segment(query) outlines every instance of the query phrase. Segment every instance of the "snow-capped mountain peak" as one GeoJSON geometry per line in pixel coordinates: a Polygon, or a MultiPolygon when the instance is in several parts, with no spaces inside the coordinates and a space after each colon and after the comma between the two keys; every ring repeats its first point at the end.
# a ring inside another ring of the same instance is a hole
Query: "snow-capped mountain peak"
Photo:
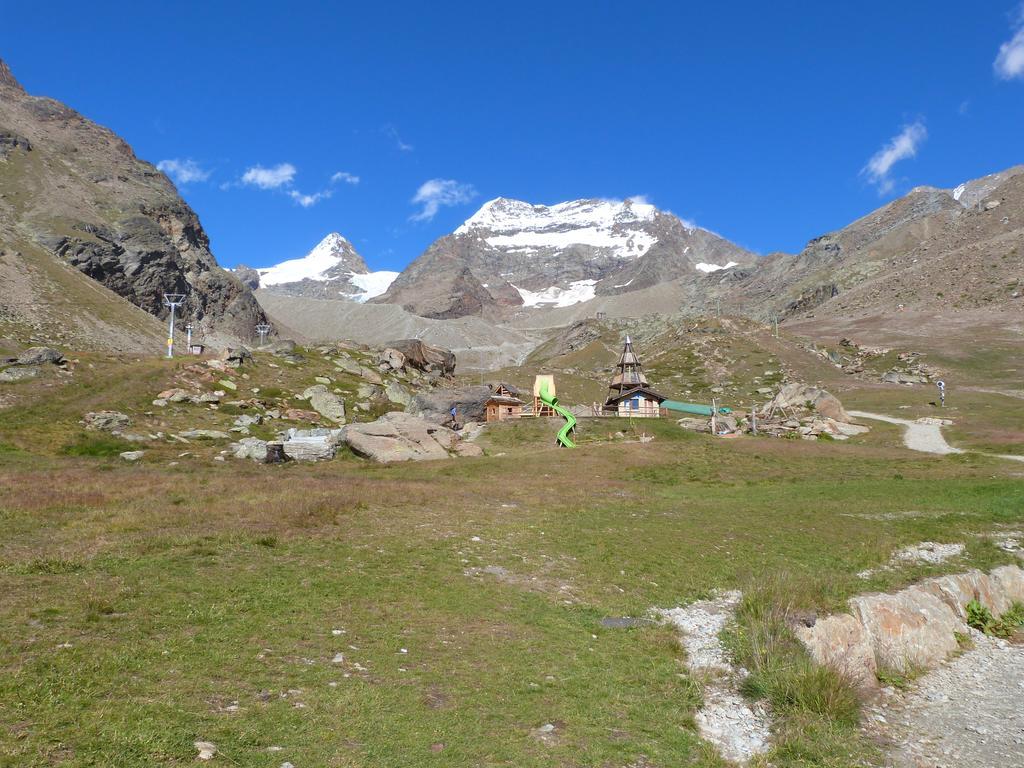
{"type": "Polygon", "coordinates": [[[573,246],[587,246],[606,249],[609,256],[617,258],[635,258],[643,255],[658,239],[646,229],[658,212],[653,205],[633,200],[615,201],[596,199],[569,201],[550,206],[533,204],[506,198],[497,198],[487,203],[454,232],[456,236],[480,237],[490,247],[520,253],[533,253],[543,249],[564,250],[573,246]]]}
{"type": "Polygon", "coordinates": [[[385,293],[399,273],[386,270],[371,272],[362,258],[347,239],[337,232],[332,232],[325,237],[305,256],[284,261],[271,267],[258,269],[260,288],[273,287],[284,292],[337,297],[363,302],[385,293]]]}

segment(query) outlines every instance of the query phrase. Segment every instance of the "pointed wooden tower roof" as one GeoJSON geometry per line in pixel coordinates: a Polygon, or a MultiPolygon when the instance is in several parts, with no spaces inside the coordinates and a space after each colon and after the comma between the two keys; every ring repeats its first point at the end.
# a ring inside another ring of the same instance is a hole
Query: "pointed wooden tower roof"
{"type": "Polygon", "coordinates": [[[627,391],[649,386],[648,382],[644,373],[639,359],[633,350],[631,338],[627,334],[622,354],[616,367],[616,371],[609,386],[609,400],[627,391]]]}

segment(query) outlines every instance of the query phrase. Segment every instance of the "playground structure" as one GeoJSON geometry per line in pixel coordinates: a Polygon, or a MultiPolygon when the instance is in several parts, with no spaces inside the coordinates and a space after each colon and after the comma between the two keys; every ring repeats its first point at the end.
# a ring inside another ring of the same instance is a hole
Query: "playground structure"
{"type": "Polygon", "coordinates": [[[574,430],[577,423],[576,417],[567,409],[559,405],[558,399],[554,393],[554,384],[552,376],[538,375],[535,382],[535,395],[542,405],[565,419],[566,423],[559,431],[556,436],[559,444],[568,448],[575,448],[575,443],[569,436],[574,430]]]}
{"type": "MultiPolygon", "coordinates": [[[[558,443],[565,447],[576,447],[570,435],[574,432],[578,415],[600,417],[653,418],[670,415],[674,413],[710,417],[714,426],[715,417],[731,413],[731,409],[717,404],[708,405],[670,400],[651,388],[639,359],[633,349],[631,337],[627,336],[609,388],[609,394],[603,406],[594,405],[583,413],[577,408],[575,413],[559,404],[554,378],[552,374],[536,374],[533,388],[533,403],[529,415],[537,417],[561,416],[567,421],[557,434],[558,443]]],[[[506,385],[497,385],[492,391],[503,397],[519,395],[506,385]]],[[[528,413],[524,410],[515,415],[503,414],[506,418],[517,418],[528,413]]],[[[487,420],[505,420],[495,416],[493,419],[489,409],[487,420]]],[[[488,403],[488,407],[500,405],[493,398],[488,403]]]]}

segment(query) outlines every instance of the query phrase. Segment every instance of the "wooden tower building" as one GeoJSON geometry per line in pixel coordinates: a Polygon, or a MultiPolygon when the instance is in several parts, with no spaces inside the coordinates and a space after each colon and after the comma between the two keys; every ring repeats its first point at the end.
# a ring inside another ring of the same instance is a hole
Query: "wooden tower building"
{"type": "Polygon", "coordinates": [[[622,353],[616,367],[616,371],[609,386],[609,393],[603,408],[606,414],[627,417],[658,417],[660,413],[660,405],[666,398],[652,389],[643,371],[642,364],[634,351],[630,337],[627,335],[622,353]]]}

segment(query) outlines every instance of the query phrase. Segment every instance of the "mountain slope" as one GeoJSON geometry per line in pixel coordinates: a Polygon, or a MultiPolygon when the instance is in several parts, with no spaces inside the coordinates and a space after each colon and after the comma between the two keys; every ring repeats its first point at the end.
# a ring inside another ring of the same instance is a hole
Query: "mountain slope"
{"type": "Polygon", "coordinates": [[[640,201],[577,200],[551,206],[535,205],[502,197],[488,202],[452,234],[437,240],[398,277],[377,303],[394,303],[425,317],[445,318],[469,315],[499,316],[510,307],[570,306],[593,298],[631,292],[673,280],[695,278],[708,271],[755,262],[754,255],[708,231],[686,224],[676,217],[640,201]]]}
{"type": "Polygon", "coordinates": [[[817,313],[860,315],[913,307],[963,309],[986,306],[999,307],[1014,300],[1014,286],[1020,286],[1024,264],[1024,165],[963,184],[951,191],[921,186],[841,229],[813,240],[796,256],[776,254],[763,258],[756,268],[716,294],[744,314],[775,312],[794,317],[817,313]]]}
{"type": "Polygon", "coordinates": [[[365,262],[348,240],[335,231],[329,234],[304,257],[288,260],[267,268],[256,269],[240,266],[234,271],[253,288],[265,288],[274,293],[321,298],[345,299],[362,302],[383,294],[399,273],[391,271],[370,271],[365,262]]]}
{"type": "MultiPolygon", "coordinates": [[[[183,293],[186,297],[180,314],[193,322],[198,336],[215,345],[250,336],[254,325],[267,319],[248,288],[217,265],[200,222],[165,175],[137,157],[122,139],[55,100],[27,95],[3,64],[0,75],[0,248],[37,257],[40,251],[70,265],[146,312],[162,319],[167,314],[162,302],[163,293],[183,293]]],[[[12,260],[4,259],[2,270],[14,269],[12,260]]],[[[39,279],[50,270],[38,271],[39,279]]]]}

